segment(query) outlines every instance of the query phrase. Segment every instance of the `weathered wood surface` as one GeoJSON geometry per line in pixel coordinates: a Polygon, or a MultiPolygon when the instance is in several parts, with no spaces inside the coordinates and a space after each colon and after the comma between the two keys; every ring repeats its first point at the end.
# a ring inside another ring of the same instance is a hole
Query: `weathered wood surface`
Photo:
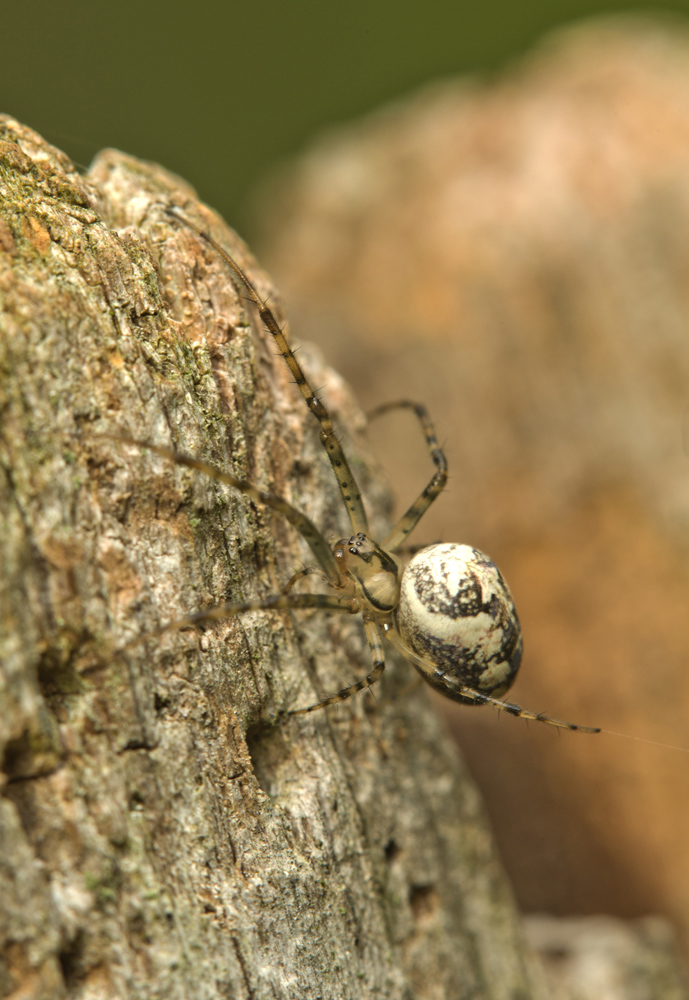
{"type": "MultiPolygon", "coordinates": [[[[277,716],[368,672],[368,656],[358,622],[316,615],[256,614],[117,650],[169,619],[223,600],[275,594],[308,554],[290,527],[243,496],[133,447],[96,439],[93,433],[127,433],[204,457],[290,499],[335,537],[347,529],[316,429],[252,309],[239,297],[221,261],[162,210],[172,202],[210,226],[268,295],[271,287],[234,234],[196,200],[192,189],[160,168],[111,151],[99,156],[87,177],[79,176],[65,156],[10,119],[2,119],[0,470],[1,786],[0,811],[0,995],[36,998],[390,998],[537,997],[509,890],[497,861],[477,794],[422,692],[405,693],[412,671],[393,664],[375,693],[329,711],[280,722],[277,716]]],[[[364,420],[340,379],[310,350],[301,354],[340,422],[356,472],[381,528],[390,502],[361,438],[364,420]]]]}

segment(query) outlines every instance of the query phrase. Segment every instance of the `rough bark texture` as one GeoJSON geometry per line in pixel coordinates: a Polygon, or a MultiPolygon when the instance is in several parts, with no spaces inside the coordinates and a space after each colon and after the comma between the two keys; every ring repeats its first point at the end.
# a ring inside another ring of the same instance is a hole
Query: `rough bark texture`
{"type": "MultiPolygon", "coordinates": [[[[290,499],[335,538],[347,529],[318,434],[271,343],[214,254],[162,211],[171,201],[208,226],[242,262],[266,296],[272,290],[239,241],[175,176],[111,150],[102,154],[84,179],[63,155],[11,119],[2,119],[1,324],[0,353],[0,597],[2,657],[0,724],[3,781],[0,800],[0,995],[36,998],[388,998],[537,997],[511,897],[496,858],[477,794],[421,690],[408,695],[409,669],[392,664],[376,692],[329,711],[279,722],[278,715],[367,673],[369,660],[358,622],[314,614],[256,614],[118,649],[167,620],[214,603],[277,593],[308,552],[289,526],[245,497],[133,447],[93,437],[97,433],[126,433],[204,457],[290,499]]],[[[363,419],[339,378],[306,349],[301,355],[342,426],[348,449],[380,531],[390,503],[362,442],[363,419]]]]}
{"type": "MultiPolygon", "coordinates": [[[[477,545],[496,559],[510,584],[523,625],[525,654],[521,674],[510,697],[524,706],[586,724],[687,748],[688,742],[689,670],[689,36],[685,27],[619,20],[582,26],[552,41],[504,76],[486,83],[446,80],[316,143],[283,181],[281,196],[264,201],[265,255],[303,335],[321,339],[329,358],[354,384],[366,406],[404,393],[428,402],[449,456],[448,490],[423,520],[413,540],[453,540],[477,545]]],[[[689,773],[687,755],[611,737],[568,737],[480,711],[463,711],[447,702],[458,738],[484,794],[505,863],[523,909],[539,912],[664,914],[676,924],[689,954],[689,773]]],[[[373,429],[401,502],[410,497],[427,460],[404,417],[391,417],[373,429]]]]}

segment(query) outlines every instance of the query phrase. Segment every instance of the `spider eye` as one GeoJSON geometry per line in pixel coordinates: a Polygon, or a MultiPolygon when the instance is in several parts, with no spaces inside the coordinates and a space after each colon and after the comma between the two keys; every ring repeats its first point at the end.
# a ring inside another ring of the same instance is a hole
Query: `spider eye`
{"type": "MultiPolygon", "coordinates": [[[[510,592],[497,567],[485,554],[467,545],[441,544],[424,549],[413,557],[403,574],[397,618],[398,629],[406,644],[420,656],[443,670],[457,682],[483,693],[500,696],[512,685],[521,661],[522,651],[521,630],[510,592]]],[[[448,696],[463,700],[439,682],[437,686],[448,696]]]]}

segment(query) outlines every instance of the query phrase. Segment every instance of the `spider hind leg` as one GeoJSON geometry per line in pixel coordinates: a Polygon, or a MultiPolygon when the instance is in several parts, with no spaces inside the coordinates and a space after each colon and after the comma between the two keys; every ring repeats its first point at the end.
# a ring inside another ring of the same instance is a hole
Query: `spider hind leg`
{"type": "Polygon", "coordinates": [[[461,679],[413,652],[403,641],[401,637],[391,625],[386,623],[383,627],[387,639],[409,662],[413,664],[427,683],[447,697],[478,705],[491,705],[498,710],[519,718],[541,722],[562,729],[585,733],[599,733],[602,729],[566,722],[542,713],[534,713],[514,703],[501,700],[462,683],[461,679]]]}
{"type": "Polygon", "coordinates": [[[498,711],[504,711],[511,716],[544,723],[555,727],[583,733],[601,733],[601,728],[580,725],[560,720],[543,713],[535,713],[525,709],[514,703],[495,698],[462,685],[458,689],[458,693],[477,704],[490,704],[498,711]]]}

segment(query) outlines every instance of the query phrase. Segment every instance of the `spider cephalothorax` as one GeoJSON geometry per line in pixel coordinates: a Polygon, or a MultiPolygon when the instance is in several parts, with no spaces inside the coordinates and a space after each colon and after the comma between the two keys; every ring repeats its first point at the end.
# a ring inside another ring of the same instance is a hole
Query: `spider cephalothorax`
{"type": "Polygon", "coordinates": [[[168,213],[186,225],[222,257],[259,312],[262,321],[274,339],[310,411],[320,424],[320,437],[339,487],[353,533],[330,546],[315,524],[285,500],[203,462],[156,445],[135,441],[175,462],[197,470],[236,489],[282,514],[304,537],[331,592],[327,594],[294,593],[291,588],[297,580],[313,571],[310,567],[295,574],[282,593],[262,600],[223,604],[170,623],[166,628],[178,628],[249,611],[316,608],[332,613],[361,614],[374,665],[366,677],[317,704],[291,711],[292,715],[313,711],[342,701],[379,680],[385,666],[381,633],[415,666],[426,681],[444,695],[467,704],[489,704],[514,715],[573,730],[596,733],[600,730],[564,722],[500,700],[514,680],[522,657],[521,631],[511,595],[497,567],[481,551],[466,545],[444,544],[419,550],[404,569],[399,554],[405,540],[447,483],[447,464],[424,406],[404,400],[379,406],[371,416],[399,407],[412,409],[420,424],[436,471],[420,495],[380,544],[371,538],[361,495],[326,409],[308,381],[271,309],[258,293],[242,269],[211,236],[184,217],[177,209],[169,208],[168,213]]]}
{"type": "Polygon", "coordinates": [[[343,539],[335,545],[333,551],[342,573],[343,579],[351,578],[356,592],[364,606],[374,615],[392,613],[399,604],[402,571],[399,561],[361,531],[347,539],[343,539]]]}

